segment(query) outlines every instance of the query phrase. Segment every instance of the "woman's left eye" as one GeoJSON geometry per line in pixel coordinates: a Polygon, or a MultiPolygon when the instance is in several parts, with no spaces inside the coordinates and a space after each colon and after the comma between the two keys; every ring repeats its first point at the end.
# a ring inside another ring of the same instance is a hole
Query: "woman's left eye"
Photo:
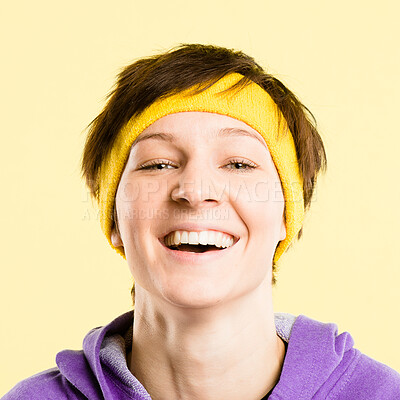
{"type": "Polygon", "coordinates": [[[258,167],[259,166],[250,161],[241,159],[243,160],[232,160],[227,164],[225,165],[230,166],[233,168],[227,168],[232,171],[248,172],[258,167]]]}

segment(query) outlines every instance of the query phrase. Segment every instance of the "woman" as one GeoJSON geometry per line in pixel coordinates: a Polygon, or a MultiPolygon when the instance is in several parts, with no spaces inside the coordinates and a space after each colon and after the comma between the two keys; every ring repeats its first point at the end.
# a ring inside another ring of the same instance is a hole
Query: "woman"
{"type": "Polygon", "coordinates": [[[4,399],[252,399],[400,399],[400,376],[393,370],[369,358],[353,348],[353,340],[347,332],[338,336],[335,324],[323,324],[303,316],[296,317],[286,314],[273,314],[272,292],[278,260],[296,238],[300,238],[305,211],[309,206],[318,174],[326,165],[324,146],[307,110],[282,83],[270,75],[245,54],[214,46],[183,45],[173,51],[140,60],[124,69],[104,110],[92,123],[82,161],[83,175],[100,208],[102,228],[112,247],[126,259],[135,281],[133,296],[136,311],[122,315],[105,327],[93,329],[85,338],[82,351],[63,351],[56,356],[57,367],[20,382],[4,399]]]}

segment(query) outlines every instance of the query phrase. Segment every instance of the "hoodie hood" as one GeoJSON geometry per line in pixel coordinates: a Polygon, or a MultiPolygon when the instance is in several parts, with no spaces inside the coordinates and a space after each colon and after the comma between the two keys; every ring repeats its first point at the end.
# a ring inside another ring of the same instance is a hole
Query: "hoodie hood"
{"type": "Polygon", "coordinates": [[[118,399],[125,400],[151,400],[150,396],[142,385],[131,373],[128,369],[126,361],[126,349],[131,345],[133,320],[133,310],[120,316],[104,327],[98,327],[91,330],[83,340],[83,350],[77,351],[65,350],[57,354],[56,362],[61,374],[83,394],[90,400],[118,399]]]}
{"type": "MultiPolygon", "coordinates": [[[[288,343],[287,350],[280,378],[268,400],[349,399],[357,399],[367,382],[376,381],[377,388],[382,386],[382,381],[400,389],[400,377],[395,371],[363,355],[353,347],[354,341],[348,332],[338,335],[336,324],[318,322],[303,315],[296,317],[290,314],[276,313],[275,320],[277,334],[288,343]],[[350,388],[349,396],[342,392],[350,388]],[[358,365],[358,373],[353,373],[358,365]]],[[[132,339],[133,311],[122,315],[106,326],[92,329],[84,339],[82,351],[65,350],[57,354],[56,360],[59,370],[63,377],[88,399],[95,400],[105,399],[110,400],[152,400],[144,387],[132,374],[127,367],[126,354],[131,349],[132,339]]],[[[371,397],[364,398],[375,399],[392,399],[392,397],[371,397]]]]}
{"type": "Polygon", "coordinates": [[[337,325],[330,323],[322,323],[311,319],[301,314],[293,326],[287,352],[280,379],[269,399],[292,399],[301,400],[317,398],[326,399],[340,377],[353,363],[354,367],[361,352],[353,348],[354,342],[350,334],[346,332],[338,335],[337,325]]]}

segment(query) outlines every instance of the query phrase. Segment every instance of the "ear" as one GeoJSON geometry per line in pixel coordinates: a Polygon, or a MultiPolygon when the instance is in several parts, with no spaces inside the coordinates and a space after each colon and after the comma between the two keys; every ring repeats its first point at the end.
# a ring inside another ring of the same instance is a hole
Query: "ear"
{"type": "Polygon", "coordinates": [[[118,247],[123,246],[123,243],[120,234],[117,230],[115,226],[115,224],[111,232],[111,241],[114,247],[118,247]]]}
{"type": "Polygon", "coordinates": [[[287,232],[286,231],[285,218],[284,214],[282,220],[281,224],[280,235],[280,239],[281,241],[285,239],[286,237],[287,232]]]}

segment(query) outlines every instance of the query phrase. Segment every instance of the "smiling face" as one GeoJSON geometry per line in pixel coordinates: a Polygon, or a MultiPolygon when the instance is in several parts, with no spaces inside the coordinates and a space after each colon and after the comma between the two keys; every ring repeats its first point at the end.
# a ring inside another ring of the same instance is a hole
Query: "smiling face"
{"type": "Polygon", "coordinates": [[[134,143],[118,187],[116,199],[119,233],[114,229],[112,233],[113,246],[123,246],[128,264],[135,279],[137,292],[143,288],[145,293],[181,307],[207,307],[245,295],[255,289],[266,279],[271,282],[274,251],[279,241],[284,239],[286,235],[284,220],[284,199],[278,174],[264,140],[258,132],[243,122],[223,115],[204,112],[183,112],[168,115],[158,120],[142,132],[134,143]],[[210,243],[229,247],[207,246],[208,251],[203,252],[201,243],[210,243]],[[197,245],[177,245],[185,242],[197,245]]]}

